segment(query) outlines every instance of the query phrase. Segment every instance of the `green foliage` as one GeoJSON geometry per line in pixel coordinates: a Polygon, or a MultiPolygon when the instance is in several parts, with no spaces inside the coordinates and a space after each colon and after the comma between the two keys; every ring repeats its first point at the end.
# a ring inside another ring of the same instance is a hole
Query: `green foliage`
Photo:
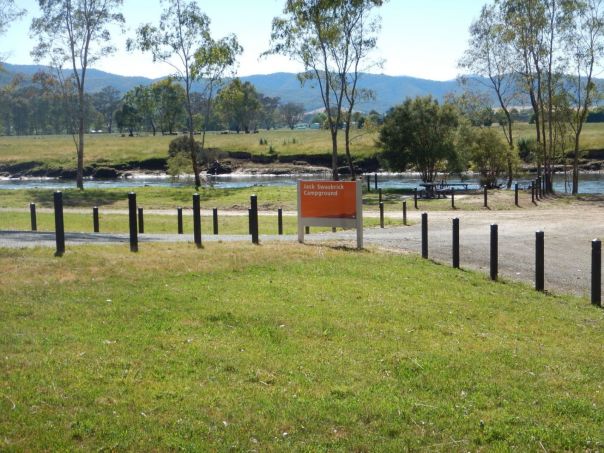
{"type": "Polygon", "coordinates": [[[258,94],[254,86],[249,82],[242,82],[238,77],[229,83],[224,89],[220,91],[217,97],[218,108],[230,129],[237,132],[244,131],[247,133],[256,128],[258,117],[261,107],[258,94]]]}
{"type": "Polygon", "coordinates": [[[417,171],[421,172],[423,181],[433,181],[437,171],[443,168],[448,159],[453,158],[456,151],[454,142],[455,132],[459,123],[458,113],[454,107],[448,104],[442,106],[431,97],[421,97],[413,99],[408,99],[401,105],[395,107],[387,114],[379,134],[378,144],[382,150],[381,157],[391,170],[403,171],[412,165],[417,171]]]}
{"type": "Polygon", "coordinates": [[[181,124],[185,111],[184,107],[186,99],[184,88],[179,84],[175,82],[172,78],[167,78],[151,85],[150,87],[155,103],[156,110],[155,115],[162,133],[163,134],[167,133],[171,135],[175,132],[179,124],[181,124]]]}
{"type": "Polygon", "coordinates": [[[185,174],[190,171],[191,167],[191,161],[190,156],[182,152],[178,152],[167,159],[167,171],[168,175],[170,175],[172,179],[178,179],[181,175],[185,174]]]}
{"type": "Polygon", "coordinates": [[[541,148],[538,144],[536,140],[532,138],[520,138],[517,142],[518,153],[520,158],[523,161],[529,163],[535,163],[540,162],[540,157],[542,153],[541,148]]]}
{"type": "Polygon", "coordinates": [[[501,135],[497,131],[490,128],[473,128],[464,130],[467,135],[464,139],[464,145],[466,148],[474,169],[480,174],[481,184],[491,188],[496,187],[498,178],[507,170],[509,160],[515,152],[511,151],[505,142],[501,139],[501,135]]]}

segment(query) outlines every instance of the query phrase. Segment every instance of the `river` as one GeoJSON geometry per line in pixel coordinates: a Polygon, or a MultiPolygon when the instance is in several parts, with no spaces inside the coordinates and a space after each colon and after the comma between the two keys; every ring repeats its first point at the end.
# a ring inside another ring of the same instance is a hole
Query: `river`
{"type": "MultiPolygon", "coordinates": [[[[260,175],[231,175],[210,176],[211,183],[217,188],[240,188],[258,186],[294,186],[298,179],[321,179],[321,176],[313,175],[306,176],[260,175]]],[[[133,178],[124,178],[109,180],[99,180],[89,179],[85,181],[85,187],[90,189],[115,188],[164,187],[186,187],[192,184],[190,179],[174,181],[167,177],[149,176],[142,176],[133,178]]],[[[69,180],[29,178],[16,179],[0,179],[0,190],[23,189],[46,189],[61,190],[75,187],[75,182],[69,180]]],[[[418,186],[422,181],[417,175],[378,173],[378,186],[385,189],[411,189],[418,186]]],[[[580,193],[589,194],[604,194],[604,172],[599,173],[582,174],[580,180],[580,193]]],[[[564,175],[555,175],[554,184],[555,192],[565,193],[564,175]]],[[[477,189],[479,182],[477,178],[470,177],[462,181],[477,189]]],[[[516,180],[521,186],[529,183],[529,176],[516,180]]],[[[447,178],[448,183],[456,183],[461,182],[460,178],[447,178]]],[[[371,179],[372,189],[374,184],[372,174],[371,179]]],[[[570,193],[570,186],[566,189],[570,193]]]]}

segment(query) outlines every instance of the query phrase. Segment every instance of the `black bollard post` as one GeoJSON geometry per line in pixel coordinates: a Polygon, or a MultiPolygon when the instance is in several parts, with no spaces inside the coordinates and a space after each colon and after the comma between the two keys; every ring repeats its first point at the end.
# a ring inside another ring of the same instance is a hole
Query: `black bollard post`
{"type": "Polygon", "coordinates": [[[35,203],[30,203],[30,213],[31,227],[31,231],[37,231],[37,224],[36,207],[35,203]]]}
{"type": "Polygon", "coordinates": [[[55,256],[59,257],[63,255],[65,251],[65,239],[64,228],[63,207],[62,192],[58,191],[54,193],[54,196],[55,226],[56,248],[55,256]]]}
{"type": "Polygon", "coordinates": [[[515,193],[514,195],[515,197],[515,206],[519,207],[519,188],[518,183],[515,183],[514,189],[515,193]]]}
{"type": "Polygon", "coordinates": [[[428,257],[428,214],[424,212],[421,216],[421,230],[422,242],[421,246],[422,250],[422,258],[427,259],[428,257]]]}
{"type": "Polygon", "coordinates": [[[198,248],[202,247],[201,220],[200,195],[196,192],[193,196],[193,216],[194,236],[194,240],[195,244],[198,248]]]}
{"type": "Polygon", "coordinates": [[[382,202],[379,203],[380,217],[380,228],[384,228],[384,203],[382,202]]]}
{"type": "Polygon", "coordinates": [[[378,190],[378,202],[381,203],[383,201],[382,196],[382,190],[380,187],[378,190]]]}
{"type": "Polygon", "coordinates": [[[406,225],[407,225],[407,200],[403,201],[403,224],[406,225]]]}
{"type": "Polygon", "coordinates": [[[97,233],[100,231],[99,224],[99,214],[98,207],[94,206],[96,207],[93,207],[93,230],[96,234],[97,233]]]}
{"type": "Polygon", "coordinates": [[[491,280],[496,281],[498,277],[498,225],[492,224],[490,227],[490,276],[491,280]]]}
{"type": "Polygon", "coordinates": [[[488,208],[488,190],[486,184],[484,187],[484,207],[487,208],[488,208]]]}
{"type": "Polygon", "coordinates": [[[452,209],[456,209],[455,204],[455,190],[453,187],[451,190],[451,207],[452,209]]]}
{"type": "Polygon", "coordinates": [[[367,175],[367,186],[368,192],[371,192],[371,179],[370,175],[367,175]]]}
{"type": "Polygon", "coordinates": [[[414,188],[414,208],[417,209],[418,209],[418,203],[417,188],[414,188]]]}
{"type": "Polygon", "coordinates": [[[377,173],[374,173],[374,187],[376,191],[378,188],[378,178],[377,173]]]}
{"type": "Polygon", "coordinates": [[[177,228],[178,234],[183,234],[183,220],[182,207],[178,207],[177,210],[177,228]]]}
{"type": "Polygon", "coordinates": [[[531,182],[531,200],[534,205],[535,203],[535,191],[534,182],[531,182]]]}
{"type": "Polygon", "coordinates": [[[310,228],[311,227],[307,226],[305,228],[305,234],[310,234],[310,228]]]}
{"type": "Polygon", "coordinates": [[[283,235],[283,221],[282,208],[278,208],[278,235],[283,235]]]}
{"type": "Polygon", "coordinates": [[[258,218],[258,212],[257,197],[255,194],[250,197],[251,210],[252,226],[252,242],[255,244],[259,244],[258,218]]]}
{"type": "Polygon", "coordinates": [[[544,231],[536,231],[536,246],[535,248],[536,252],[535,265],[536,269],[535,276],[535,289],[538,291],[544,291],[544,231]]]}
{"type": "Polygon", "coordinates": [[[215,206],[215,208],[213,208],[213,233],[214,235],[218,235],[219,234],[218,231],[218,210],[215,206]]]}
{"type": "Polygon", "coordinates": [[[136,202],[136,194],[133,192],[128,193],[129,219],[130,245],[131,252],[138,252],[138,232],[137,225],[136,202]]]}
{"type": "Polygon", "coordinates": [[[602,306],[601,303],[601,241],[595,238],[592,242],[592,266],[591,289],[591,303],[597,306],[602,306]]]}
{"type": "Polygon", "coordinates": [[[138,209],[138,230],[140,234],[144,234],[144,216],[143,209],[144,208],[140,207],[138,209]]]}
{"type": "Polygon", "coordinates": [[[460,256],[459,233],[459,218],[453,218],[452,223],[453,228],[452,229],[452,264],[453,268],[460,268],[460,256]]]}

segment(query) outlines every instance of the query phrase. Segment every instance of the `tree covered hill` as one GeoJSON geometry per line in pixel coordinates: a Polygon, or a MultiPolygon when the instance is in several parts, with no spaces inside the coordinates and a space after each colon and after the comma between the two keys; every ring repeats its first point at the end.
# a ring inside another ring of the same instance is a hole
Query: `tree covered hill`
{"type": "MultiPolygon", "coordinates": [[[[376,95],[374,100],[358,103],[359,110],[367,112],[373,110],[383,113],[393,106],[401,103],[407,98],[430,95],[441,102],[447,93],[461,93],[464,89],[457,80],[439,81],[418,78],[407,76],[392,76],[381,74],[364,74],[359,82],[360,88],[373,90],[376,95]]],[[[295,73],[281,73],[245,76],[240,80],[251,82],[259,92],[272,97],[280,97],[282,102],[293,102],[302,103],[307,111],[311,111],[323,108],[319,90],[308,83],[302,87],[295,73]]],[[[113,86],[123,94],[138,85],[148,85],[160,79],[154,79],[141,76],[123,76],[94,69],[88,69],[86,88],[91,93],[97,92],[107,86],[113,86]]],[[[9,83],[15,75],[22,74],[26,82],[37,72],[48,68],[36,65],[14,65],[3,63],[4,71],[0,71],[0,88],[9,83]]],[[[475,92],[483,92],[492,97],[493,105],[498,103],[487,87],[487,82],[481,83],[474,80],[469,87],[475,92]]],[[[604,79],[595,79],[600,91],[604,90],[604,79]]],[[[199,84],[193,84],[193,91],[201,91],[199,84]]],[[[528,105],[528,101],[518,103],[528,105]]]]}

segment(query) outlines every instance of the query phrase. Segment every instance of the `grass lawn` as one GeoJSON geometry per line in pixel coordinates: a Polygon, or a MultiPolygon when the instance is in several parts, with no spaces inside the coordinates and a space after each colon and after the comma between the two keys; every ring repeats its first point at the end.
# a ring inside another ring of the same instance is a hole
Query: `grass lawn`
{"type": "MultiPolygon", "coordinates": [[[[208,147],[228,151],[245,151],[257,155],[268,155],[270,146],[279,155],[331,154],[331,140],[329,132],[325,130],[264,130],[256,134],[233,134],[208,133],[206,142],[208,147]],[[267,144],[260,145],[260,138],[267,140],[267,144]]],[[[151,158],[167,158],[168,145],[174,136],[159,136],[144,135],[133,137],[123,137],[118,134],[94,134],[86,136],[85,153],[85,164],[113,165],[133,161],[140,161],[151,158]]],[[[72,136],[64,136],[23,136],[19,137],[7,136],[0,137],[0,163],[11,162],[43,162],[52,167],[75,168],[75,150],[72,136]]],[[[360,158],[374,155],[378,150],[375,144],[378,132],[368,133],[353,131],[353,140],[351,144],[351,152],[354,157],[360,158]]],[[[582,136],[582,148],[587,149],[604,149],[604,123],[585,124],[582,136]]],[[[534,137],[534,126],[524,123],[517,123],[515,136],[529,138],[534,137]]],[[[344,150],[343,132],[339,134],[340,140],[339,149],[344,150]]]]}
{"type": "MultiPolygon", "coordinates": [[[[121,188],[109,189],[86,189],[82,191],[75,189],[69,189],[62,191],[65,208],[90,208],[94,206],[116,209],[128,209],[127,193],[133,190],[137,193],[137,204],[147,209],[174,209],[179,206],[187,208],[192,205],[193,187],[185,188],[142,187],[134,189],[121,188]]],[[[260,210],[276,211],[279,207],[291,211],[297,209],[296,186],[280,187],[258,186],[245,188],[227,189],[201,188],[200,192],[202,208],[207,209],[213,208],[237,210],[247,210],[250,205],[250,196],[256,193],[260,210]]],[[[0,190],[0,208],[27,208],[32,201],[39,207],[53,207],[53,190],[26,189],[24,190],[0,190]]],[[[414,210],[412,194],[408,191],[392,189],[383,191],[383,199],[386,211],[402,212],[402,200],[407,200],[407,210],[414,210]]],[[[506,190],[489,191],[488,202],[489,208],[493,210],[516,209],[514,205],[514,192],[506,190]]],[[[473,210],[484,209],[483,193],[479,191],[474,193],[460,194],[455,195],[455,208],[462,210],[473,210]]],[[[436,200],[418,199],[418,210],[451,210],[451,199],[436,200]]],[[[375,211],[379,209],[378,196],[377,191],[363,194],[364,210],[375,211]]],[[[582,198],[561,195],[547,198],[543,203],[561,203],[566,204],[578,201],[582,198]]],[[[519,203],[522,208],[532,207],[530,192],[519,191],[519,203]]]]}
{"type": "Polygon", "coordinates": [[[521,285],[489,282],[482,274],[455,270],[410,256],[285,244],[210,244],[200,251],[187,244],[153,245],[134,255],[120,246],[73,246],[62,259],[53,258],[51,249],[0,250],[0,449],[7,451],[133,450],[342,451],[461,451],[480,450],[563,451],[597,451],[604,448],[604,313],[583,299],[541,295],[521,285]]]}

